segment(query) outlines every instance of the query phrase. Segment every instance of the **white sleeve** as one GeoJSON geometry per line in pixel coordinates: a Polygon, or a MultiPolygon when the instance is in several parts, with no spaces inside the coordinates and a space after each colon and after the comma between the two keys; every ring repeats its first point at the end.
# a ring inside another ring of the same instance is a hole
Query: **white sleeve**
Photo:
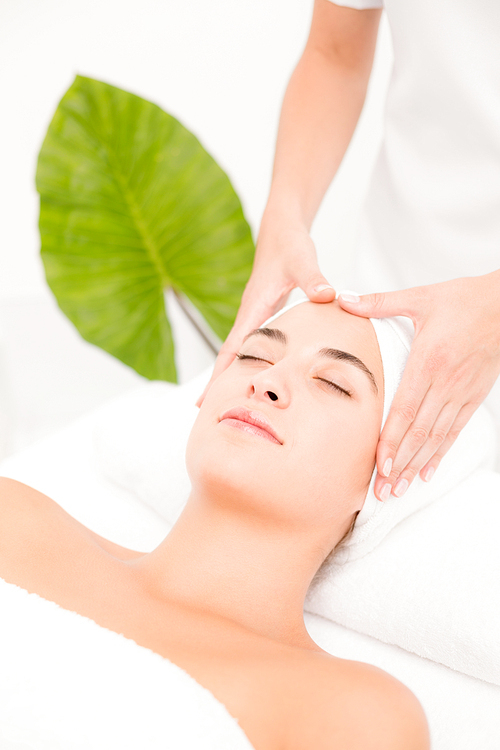
{"type": "Polygon", "coordinates": [[[364,9],[383,8],[383,0],[329,0],[337,5],[344,7],[348,7],[359,10],[364,9]]]}

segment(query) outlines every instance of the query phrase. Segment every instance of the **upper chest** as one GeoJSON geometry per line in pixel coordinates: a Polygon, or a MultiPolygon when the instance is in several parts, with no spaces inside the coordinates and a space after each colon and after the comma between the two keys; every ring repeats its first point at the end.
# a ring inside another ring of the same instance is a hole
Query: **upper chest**
{"type": "MultiPolygon", "coordinates": [[[[195,611],[152,596],[137,581],[124,560],[118,559],[96,542],[96,536],[51,501],[40,506],[30,505],[21,518],[5,514],[0,543],[0,577],[66,609],[89,618],[102,627],[120,634],[162,656],[183,670],[213,695],[238,722],[256,750],[287,750],[291,745],[283,739],[295,723],[302,723],[314,673],[311,662],[318,656],[272,642],[220,617],[195,611]]],[[[19,496],[17,508],[23,505],[19,496]]]]}
{"type": "MultiPolygon", "coordinates": [[[[141,646],[159,654],[183,670],[216,698],[238,722],[256,750],[275,750],[281,747],[281,736],[287,707],[286,692],[281,655],[269,645],[264,648],[260,639],[208,614],[193,612],[168,602],[157,600],[137,586],[123,562],[114,558],[97,545],[76,525],[66,523],[66,519],[37,519],[35,513],[29,521],[13,527],[9,543],[4,543],[0,555],[0,577],[66,609],[89,618],[102,627],[123,635],[141,646]]],[[[3,530],[7,532],[8,521],[3,530]]]]}

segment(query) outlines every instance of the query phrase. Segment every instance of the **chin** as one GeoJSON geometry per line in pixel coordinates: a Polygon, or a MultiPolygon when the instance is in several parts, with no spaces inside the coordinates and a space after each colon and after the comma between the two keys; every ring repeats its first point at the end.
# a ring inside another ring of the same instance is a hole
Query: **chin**
{"type": "Polygon", "coordinates": [[[264,479],[268,473],[262,453],[258,445],[253,447],[250,439],[244,439],[238,434],[232,439],[223,433],[211,432],[209,440],[205,435],[204,431],[195,429],[196,423],[188,440],[186,455],[186,466],[193,490],[215,498],[218,502],[238,504],[242,509],[252,507],[256,510],[259,506],[266,505],[269,509],[269,483],[264,479]]]}

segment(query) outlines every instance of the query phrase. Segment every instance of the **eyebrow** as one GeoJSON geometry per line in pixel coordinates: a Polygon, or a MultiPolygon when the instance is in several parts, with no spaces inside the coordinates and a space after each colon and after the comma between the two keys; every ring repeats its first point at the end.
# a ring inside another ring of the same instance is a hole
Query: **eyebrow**
{"type": "Polygon", "coordinates": [[[277,341],[283,345],[285,345],[288,343],[288,339],[285,333],[279,329],[269,328],[257,328],[250,332],[243,340],[245,342],[249,338],[253,336],[263,336],[272,340],[277,341]]]}
{"type": "MultiPolygon", "coordinates": [[[[369,379],[373,389],[378,395],[378,387],[375,378],[373,374],[364,363],[364,362],[354,355],[345,351],[333,348],[324,348],[318,351],[318,355],[323,357],[345,362],[356,367],[366,375],[369,379]]],[[[245,337],[244,341],[253,336],[262,336],[275,341],[285,346],[288,342],[286,334],[279,329],[271,328],[259,328],[252,331],[245,337]]]]}

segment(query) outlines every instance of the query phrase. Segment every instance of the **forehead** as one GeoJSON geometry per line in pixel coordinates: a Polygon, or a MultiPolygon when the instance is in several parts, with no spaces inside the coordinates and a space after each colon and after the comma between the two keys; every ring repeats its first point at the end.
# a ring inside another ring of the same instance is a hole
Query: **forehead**
{"type": "Polygon", "coordinates": [[[374,328],[368,319],[359,317],[346,312],[335,302],[322,304],[307,302],[295,306],[265,327],[280,329],[287,334],[288,346],[299,349],[312,355],[324,348],[334,348],[348,352],[363,361],[373,373],[379,387],[383,387],[383,372],[380,352],[374,328]]]}

